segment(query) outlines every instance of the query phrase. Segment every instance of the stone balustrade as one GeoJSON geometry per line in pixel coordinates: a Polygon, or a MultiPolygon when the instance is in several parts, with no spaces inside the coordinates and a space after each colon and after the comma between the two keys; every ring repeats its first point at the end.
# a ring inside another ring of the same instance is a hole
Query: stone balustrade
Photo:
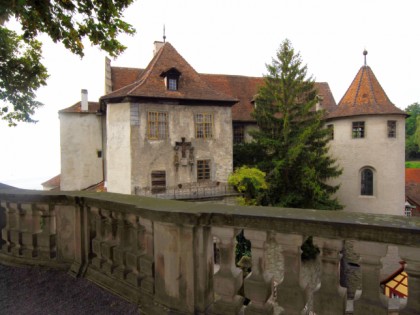
{"type": "Polygon", "coordinates": [[[414,218],[328,211],[261,207],[237,207],[213,204],[199,204],[106,193],[59,193],[16,190],[0,190],[0,220],[1,236],[0,263],[15,265],[39,265],[67,270],[74,276],[85,277],[110,291],[138,304],[142,314],[317,314],[322,315],[335,314],[420,314],[420,219],[414,218]],[[398,246],[400,258],[405,261],[408,277],[409,295],[407,299],[392,302],[382,294],[380,286],[381,259],[385,256],[389,245],[398,246]],[[360,257],[359,263],[362,275],[361,288],[352,300],[347,299],[346,288],[340,287],[340,267],[342,250],[347,241],[352,241],[354,250],[360,257]],[[319,275],[313,278],[318,280],[310,285],[302,278],[306,268],[301,259],[301,245],[309,235],[321,251],[316,261],[319,265],[319,275]],[[235,265],[236,235],[243,230],[246,238],[251,241],[252,270],[245,278],[243,271],[235,265]],[[218,249],[219,258],[215,267],[215,243],[218,249]]]}

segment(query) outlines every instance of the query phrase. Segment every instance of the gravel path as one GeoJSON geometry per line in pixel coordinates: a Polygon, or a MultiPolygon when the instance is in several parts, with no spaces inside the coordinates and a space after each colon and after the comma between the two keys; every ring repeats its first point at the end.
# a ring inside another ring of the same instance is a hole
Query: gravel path
{"type": "Polygon", "coordinates": [[[139,314],[137,307],[121,298],[110,293],[89,281],[82,278],[74,278],[62,271],[42,269],[37,267],[19,268],[6,266],[0,264],[0,313],[7,315],[49,315],[78,315],[87,314],[92,315],[125,314],[123,315],[139,314]]]}

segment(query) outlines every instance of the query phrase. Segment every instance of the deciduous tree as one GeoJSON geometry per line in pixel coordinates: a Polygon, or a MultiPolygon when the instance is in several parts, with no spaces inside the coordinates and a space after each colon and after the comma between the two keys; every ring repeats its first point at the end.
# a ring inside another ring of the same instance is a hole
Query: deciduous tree
{"type": "Polygon", "coordinates": [[[420,152],[419,148],[420,138],[420,125],[418,119],[420,116],[420,104],[416,102],[408,106],[405,110],[410,116],[406,120],[406,159],[416,159],[420,158],[420,152]]]}
{"type": "Polygon", "coordinates": [[[134,34],[132,26],[122,20],[122,13],[134,0],[0,0],[0,102],[0,117],[11,125],[15,125],[18,121],[33,122],[32,116],[36,108],[43,105],[35,100],[35,92],[40,86],[45,85],[48,76],[47,69],[41,63],[42,51],[42,44],[36,39],[38,34],[45,33],[55,42],[60,42],[73,53],[83,57],[83,39],[87,38],[94,45],[98,46],[112,56],[117,56],[126,48],[116,39],[120,33],[134,34]],[[10,18],[14,18],[21,24],[22,34],[18,34],[4,26],[10,18]]]}

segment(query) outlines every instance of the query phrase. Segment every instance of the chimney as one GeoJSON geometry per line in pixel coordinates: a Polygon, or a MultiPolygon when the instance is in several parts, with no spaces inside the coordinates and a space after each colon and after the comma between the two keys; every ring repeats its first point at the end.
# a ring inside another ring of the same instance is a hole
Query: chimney
{"type": "Polygon", "coordinates": [[[165,43],[161,41],[156,41],[155,40],[154,45],[153,55],[156,55],[158,51],[162,48],[165,43]]]}
{"type": "Polygon", "coordinates": [[[86,89],[82,89],[81,92],[81,111],[88,111],[88,91],[86,89]]]}
{"type": "Polygon", "coordinates": [[[112,92],[112,75],[111,60],[107,57],[105,57],[105,94],[108,94],[112,92]]]}

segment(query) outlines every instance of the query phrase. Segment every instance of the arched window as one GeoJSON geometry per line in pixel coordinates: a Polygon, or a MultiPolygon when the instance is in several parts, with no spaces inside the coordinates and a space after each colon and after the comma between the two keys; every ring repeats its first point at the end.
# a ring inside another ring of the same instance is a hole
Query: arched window
{"type": "Polygon", "coordinates": [[[374,173],[372,169],[368,168],[364,168],[361,172],[361,195],[371,196],[373,195],[374,173]]]}

